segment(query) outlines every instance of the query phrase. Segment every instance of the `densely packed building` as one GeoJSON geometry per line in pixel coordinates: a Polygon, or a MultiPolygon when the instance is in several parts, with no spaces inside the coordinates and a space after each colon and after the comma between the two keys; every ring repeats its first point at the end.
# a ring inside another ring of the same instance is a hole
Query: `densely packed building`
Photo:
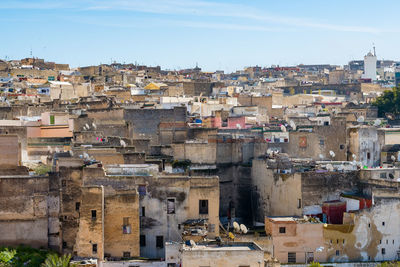
{"type": "Polygon", "coordinates": [[[250,67],[228,74],[222,71],[204,72],[198,67],[176,71],[166,71],[161,68],[117,63],[71,69],[68,64],[59,64],[35,58],[0,62],[0,246],[26,245],[47,248],[104,266],[270,266],[289,263],[382,261],[400,259],[399,219],[400,145],[399,119],[395,116],[378,116],[380,110],[371,103],[386,90],[396,85],[397,62],[377,61],[375,54],[369,53],[364,61],[351,61],[348,66],[316,65],[250,67]],[[376,77],[368,67],[376,61],[376,77]]]}

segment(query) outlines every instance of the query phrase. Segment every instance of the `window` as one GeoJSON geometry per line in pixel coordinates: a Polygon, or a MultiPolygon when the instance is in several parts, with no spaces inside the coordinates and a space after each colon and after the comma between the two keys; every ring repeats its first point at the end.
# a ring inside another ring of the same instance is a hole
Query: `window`
{"type": "Polygon", "coordinates": [[[324,146],[324,139],[320,139],[320,145],[323,146],[324,146]]]}
{"type": "Polygon", "coordinates": [[[80,202],[76,202],[75,205],[75,210],[79,212],[80,208],[80,202]]]}
{"type": "Polygon", "coordinates": [[[371,226],[369,222],[368,226],[370,229],[371,226]]]}
{"type": "Polygon", "coordinates": [[[92,250],[93,254],[96,254],[97,252],[97,244],[92,244],[92,250]]]}
{"type": "Polygon", "coordinates": [[[131,227],[129,223],[129,217],[124,217],[123,220],[123,234],[131,234],[131,227]]]}
{"type": "Polygon", "coordinates": [[[336,250],[336,256],[340,256],[340,251],[338,250],[336,250]]]}
{"type": "Polygon", "coordinates": [[[55,119],[54,115],[50,115],[50,124],[53,125],[55,124],[55,119]]]}
{"type": "Polygon", "coordinates": [[[123,257],[126,258],[130,258],[131,256],[130,252],[123,252],[123,257]]]}
{"type": "Polygon", "coordinates": [[[63,249],[67,248],[67,242],[63,241],[62,244],[62,248],[65,248],[63,249]]]}
{"type": "Polygon", "coordinates": [[[164,246],[163,236],[156,236],[156,248],[163,248],[164,246]]]}
{"type": "Polygon", "coordinates": [[[312,252],[307,252],[306,255],[307,259],[306,257],[306,262],[310,263],[313,262],[314,262],[314,253],[312,252]]]}
{"type": "Polygon", "coordinates": [[[140,245],[141,247],[145,247],[146,245],[146,236],[144,235],[140,235],[140,245]]]}
{"type": "Polygon", "coordinates": [[[382,248],[381,250],[381,254],[384,255],[386,254],[385,248],[382,248]]]}
{"type": "Polygon", "coordinates": [[[141,196],[147,195],[146,194],[146,185],[139,185],[138,189],[140,197],[141,196]]]}
{"type": "Polygon", "coordinates": [[[142,207],[141,210],[141,216],[144,217],[145,217],[145,207],[142,207]]]}
{"type": "Polygon", "coordinates": [[[175,199],[171,198],[167,199],[167,214],[175,214],[175,199]]]}
{"type": "Polygon", "coordinates": [[[346,147],[342,144],[340,146],[341,151],[342,150],[346,147]]]}
{"type": "Polygon", "coordinates": [[[386,172],[382,172],[381,174],[380,172],[380,178],[387,178],[387,176],[386,172]]]}
{"type": "Polygon", "coordinates": [[[296,253],[294,252],[288,252],[288,263],[296,263],[296,253]]]}
{"type": "Polygon", "coordinates": [[[169,263],[168,262],[167,267],[176,267],[176,263],[169,263]]]}
{"type": "Polygon", "coordinates": [[[61,183],[62,183],[62,187],[66,187],[66,180],[62,180],[61,183]]]}
{"type": "Polygon", "coordinates": [[[371,157],[370,152],[367,152],[367,158],[369,161],[371,157]]]}
{"type": "Polygon", "coordinates": [[[298,207],[296,208],[300,209],[301,207],[301,203],[302,205],[301,200],[302,199],[298,199],[298,207]]]}
{"type": "Polygon", "coordinates": [[[96,212],[97,214],[96,210],[91,210],[91,216],[92,220],[96,220],[97,215],[96,212]]]}
{"type": "Polygon", "coordinates": [[[199,200],[199,214],[208,214],[208,200],[199,200]]]}
{"type": "Polygon", "coordinates": [[[279,227],[279,233],[286,233],[286,228],[284,227],[279,227]]]}
{"type": "Polygon", "coordinates": [[[382,244],[382,240],[380,240],[379,243],[382,244]]]}
{"type": "Polygon", "coordinates": [[[388,244],[388,240],[386,240],[386,244],[388,244]]]}

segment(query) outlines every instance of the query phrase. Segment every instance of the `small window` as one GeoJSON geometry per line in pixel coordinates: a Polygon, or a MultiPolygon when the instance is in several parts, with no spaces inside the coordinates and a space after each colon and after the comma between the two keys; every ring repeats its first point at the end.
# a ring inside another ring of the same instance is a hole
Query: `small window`
{"type": "Polygon", "coordinates": [[[385,248],[382,248],[381,250],[381,254],[384,255],[386,254],[385,248]]]}
{"type": "Polygon", "coordinates": [[[342,243],[345,244],[345,239],[343,239],[342,243]]]}
{"type": "Polygon", "coordinates": [[[92,244],[92,250],[93,254],[97,254],[97,244],[92,244]]]}
{"type": "Polygon", "coordinates": [[[199,214],[208,214],[208,200],[199,200],[199,214]]]}
{"type": "Polygon", "coordinates": [[[96,220],[97,214],[96,210],[91,210],[91,216],[92,220],[96,220]]]}
{"type": "Polygon", "coordinates": [[[381,172],[380,174],[380,178],[387,178],[387,176],[386,172],[381,172]]]}
{"type": "Polygon", "coordinates": [[[369,222],[368,226],[370,229],[371,226],[369,222]]]}
{"type": "Polygon", "coordinates": [[[129,217],[124,217],[123,220],[123,234],[131,234],[131,227],[129,223],[129,217]]]}
{"type": "Polygon", "coordinates": [[[336,250],[336,256],[340,256],[340,251],[338,250],[336,250]]]}
{"type": "Polygon", "coordinates": [[[138,189],[140,197],[141,196],[147,195],[146,194],[147,190],[146,189],[146,185],[139,185],[138,189]]]}
{"type": "Polygon", "coordinates": [[[66,183],[67,185],[66,180],[62,180],[61,183],[62,183],[62,187],[66,187],[66,183]]]}
{"type": "Polygon", "coordinates": [[[62,247],[63,249],[67,248],[67,242],[63,241],[62,243],[62,247]]]}
{"type": "Polygon", "coordinates": [[[379,243],[382,244],[382,240],[380,240],[379,243]]]}
{"type": "Polygon", "coordinates": [[[53,125],[55,124],[55,119],[54,115],[50,115],[50,124],[53,125]]]}
{"type": "Polygon", "coordinates": [[[302,205],[301,200],[302,199],[298,199],[298,207],[296,208],[300,209],[301,207],[301,203],[302,205]]]}
{"type": "Polygon", "coordinates": [[[141,247],[145,247],[146,245],[146,236],[144,235],[140,235],[140,245],[141,247]]]}
{"type": "Polygon", "coordinates": [[[323,146],[324,146],[324,139],[320,139],[320,145],[323,146]]]}
{"type": "Polygon", "coordinates": [[[286,233],[286,228],[284,227],[279,227],[279,233],[283,233],[282,234],[286,233]]]}
{"type": "Polygon", "coordinates": [[[164,246],[163,236],[156,236],[156,248],[163,248],[164,246]]]}
{"type": "Polygon", "coordinates": [[[76,202],[75,205],[76,212],[77,210],[79,213],[80,207],[80,202],[76,202]]]}
{"type": "Polygon", "coordinates": [[[386,244],[388,244],[388,240],[386,240],[386,244]]]}
{"type": "Polygon", "coordinates": [[[288,252],[288,263],[296,263],[296,252],[288,252]]]}
{"type": "Polygon", "coordinates": [[[176,267],[176,263],[169,263],[168,262],[167,267],[176,267]]]}
{"type": "Polygon", "coordinates": [[[337,244],[339,244],[339,239],[337,239],[337,244]]]}
{"type": "Polygon", "coordinates": [[[342,144],[340,146],[341,151],[342,150],[346,147],[342,144]]]}
{"type": "Polygon", "coordinates": [[[171,198],[167,199],[167,214],[175,214],[175,199],[171,198]]]}
{"type": "Polygon", "coordinates": [[[392,240],[392,244],[396,243],[394,242],[396,241],[392,240]]]}
{"type": "Polygon", "coordinates": [[[371,157],[370,152],[367,152],[367,158],[369,161],[371,157]]]}
{"type": "Polygon", "coordinates": [[[123,257],[126,258],[130,258],[131,257],[131,253],[129,252],[123,252],[123,257]]]}
{"type": "Polygon", "coordinates": [[[142,207],[141,210],[141,216],[143,217],[147,216],[145,214],[145,207],[142,207]]]}

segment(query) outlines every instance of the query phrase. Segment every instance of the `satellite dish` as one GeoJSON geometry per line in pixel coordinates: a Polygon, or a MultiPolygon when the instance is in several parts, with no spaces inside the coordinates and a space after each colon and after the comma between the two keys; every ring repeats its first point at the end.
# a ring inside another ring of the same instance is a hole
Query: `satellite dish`
{"type": "Polygon", "coordinates": [[[125,148],[126,146],[126,142],[125,141],[121,139],[120,141],[120,145],[125,148]]]}
{"type": "Polygon", "coordinates": [[[189,241],[191,247],[195,247],[196,245],[196,243],[192,240],[189,241]]]}
{"type": "Polygon", "coordinates": [[[233,222],[233,227],[235,231],[236,232],[240,232],[240,227],[238,223],[237,222],[233,222]]]}
{"type": "Polygon", "coordinates": [[[329,153],[332,158],[336,157],[335,156],[335,153],[331,150],[330,149],[329,153]]]}
{"type": "Polygon", "coordinates": [[[90,129],[90,127],[86,122],[85,127],[88,129],[90,129]]]}
{"type": "Polygon", "coordinates": [[[243,234],[246,234],[248,231],[247,227],[243,224],[240,224],[240,229],[243,234]]]}
{"type": "Polygon", "coordinates": [[[319,154],[319,158],[322,159],[325,157],[321,154],[319,154]]]}
{"type": "Polygon", "coordinates": [[[357,122],[361,123],[365,121],[364,117],[363,116],[359,116],[357,119],[357,122]]]}
{"type": "Polygon", "coordinates": [[[397,160],[396,159],[396,158],[393,154],[391,157],[392,162],[393,161],[397,160]]]}
{"type": "Polygon", "coordinates": [[[282,126],[280,127],[282,132],[286,132],[287,130],[285,126],[284,125],[280,125],[282,126]]]}
{"type": "Polygon", "coordinates": [[[374,122],[374,126],[380,126],[381,122],[381,120],[380,119],[376,119],[374,122]]]}
{"type": "Polygon", "coordinates": [[[328,171],[333,171],[334,169],[332,164],[328,164],[327,163],[326,168],[328,171]]]}
{"type": "Polygon", "coordinates": [[[296,130],[296,125],[294,121],[292,119],[291,121],[290,119],[289,124],[293,130],[296,130]]]}
{"type": "Polygon", "coordinates": [[[93,121],[92,125],[95,130],[97,129],[97,127],[95,123],[93,121]]]}
{"type": "Polygon", "coordinates": [[[352,154],[352,157],[355,161],[357,157],[355,154],[352,154]]]}

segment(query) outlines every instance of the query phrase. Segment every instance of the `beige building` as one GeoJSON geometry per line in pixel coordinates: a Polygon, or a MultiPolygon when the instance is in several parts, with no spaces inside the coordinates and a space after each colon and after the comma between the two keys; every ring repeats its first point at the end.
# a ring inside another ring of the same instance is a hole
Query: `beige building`
{"type": "Polygon", "coordinates": [[[167,266],[198,267],[206,266],[213,267],[218,267],[222,266],[229,267],[259,267],[264,266],[265,262],[264,257],[264,252],[256,243],[250,242],[228,242],[219,244],[215,243],[200,243],[193,246],[182,244],[167,243],[166,258],[167,266]]]}

